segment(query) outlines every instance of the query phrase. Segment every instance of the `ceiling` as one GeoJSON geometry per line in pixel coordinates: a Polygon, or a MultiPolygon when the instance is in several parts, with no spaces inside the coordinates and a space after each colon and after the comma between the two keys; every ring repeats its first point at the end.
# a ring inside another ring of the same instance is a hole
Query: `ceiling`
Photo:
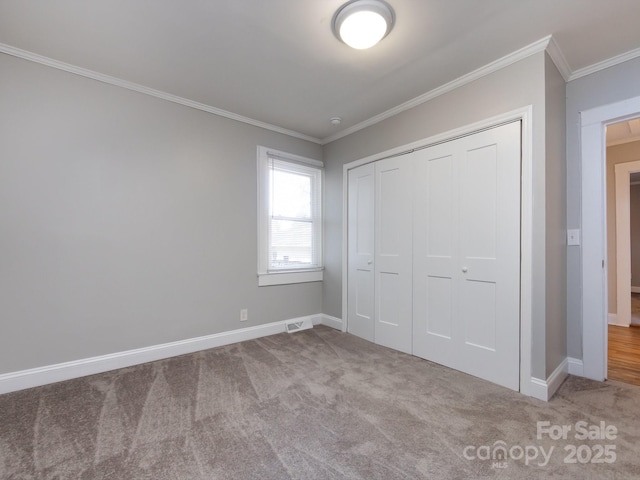
{"type": "Polygon", "coordinates": [[[635,141],[640,141],[640,118],[630,120],[608,125],[606,131],[606,138],[607,146],[612,146],[635,141]]]}
{"type": "Polygon", "coordinates": [[[0,0],[0,43],[134,83],[318,139],[326,139],[457,78],[551,34],[573,72],[631,51],[640,50],[640,0],[389,0],[396,12],[396,27],[380,44],[365,52],[351,49],[334,38],[330,25],[333,14],[346,0],[0,0]],[[328,120],[335,115],[343,118],[342,125],[334,126],[328,120]]]}

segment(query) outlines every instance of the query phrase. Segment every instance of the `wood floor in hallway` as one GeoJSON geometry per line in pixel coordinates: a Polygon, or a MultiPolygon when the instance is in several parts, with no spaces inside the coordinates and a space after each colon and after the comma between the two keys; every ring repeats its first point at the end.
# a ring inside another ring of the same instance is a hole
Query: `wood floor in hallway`
{"type": "Polygon", "coordinates": [[[608,378],[612,380],[616,380],[636,385],[640,385],[640,326],[624,327],[609,325],[608,330],[608,378]]]}

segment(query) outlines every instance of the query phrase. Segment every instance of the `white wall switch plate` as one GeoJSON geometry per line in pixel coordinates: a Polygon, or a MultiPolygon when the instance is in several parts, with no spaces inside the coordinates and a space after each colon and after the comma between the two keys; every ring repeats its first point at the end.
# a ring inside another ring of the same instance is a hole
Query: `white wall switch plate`
{"type": "Polygon", "coordinates": [[[580,244],[580,230],[578,229],[568,229],[567,232],[567,245],[570,246],[579,246],[580,244]]]}

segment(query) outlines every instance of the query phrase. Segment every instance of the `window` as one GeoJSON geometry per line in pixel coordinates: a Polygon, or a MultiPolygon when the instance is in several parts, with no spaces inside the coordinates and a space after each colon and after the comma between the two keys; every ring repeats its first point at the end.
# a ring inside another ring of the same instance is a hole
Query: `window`
{"type": "Polygon", "coordinates": [[[322,280],[323,261],[322,256],[322,194],[323,166],[321,162],[258,146],[258,191],[259,203],[258,228],[259,254],[258,277],[260,286],[317,281],[322,280]]]}

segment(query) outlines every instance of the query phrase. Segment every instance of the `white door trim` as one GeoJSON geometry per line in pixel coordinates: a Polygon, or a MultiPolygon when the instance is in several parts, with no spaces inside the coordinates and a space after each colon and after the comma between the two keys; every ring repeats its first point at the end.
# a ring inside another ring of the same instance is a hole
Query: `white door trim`
{"type": "Polygon", "coordinates": [[[606,251],[606,221],[605,208],[606,204],[605,189],[606,146],[605,129],[606,125],[640,116],[640,96],[623,101],[598,107],[581,112],[581,222],[582,234],[581,257],[581,285],[582,299],[581,304],[583,368],[585,377],[600,381],[605,380],[607,373],[607,316],[606,251]]]}
{"type": "Polygon", "coordinates": [[[532,332],[532,272],[533,252],[532,248],[533,228],[533,181],[532,164],[533,152],[532,147],[533,129],[532,124],[533,106],[529,105],[513,111],[420,140],[354,161],[343,165],[342,277],[342,304],[343,332],[347,330],[348,282],[347,270],[348,240],[348,171],[353,168],[413,149],[429,146],[448,141],[508,122],[521,120],[522,124],[522,134],[521,235],[521,295],[520,318],[521,325],[520,334],[520,392],[531,396],[533,392],[531,370],[532,332]]]}
{"type": "Polygon", "coordinates": [[[640,171],[640,161],[634,161],[617,164],[615,166],[616,229],[616,266],[617,288],[616,297],[617,325],[627,326],[631,325],[631,260],[630,205],[630,174],[640,171]]]}

